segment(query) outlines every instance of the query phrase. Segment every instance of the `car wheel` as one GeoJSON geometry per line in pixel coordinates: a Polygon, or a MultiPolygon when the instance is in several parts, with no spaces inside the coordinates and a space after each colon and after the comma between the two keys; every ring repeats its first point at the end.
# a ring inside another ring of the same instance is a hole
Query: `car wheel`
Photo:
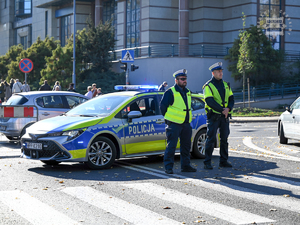
{"type": "Polygon", "coordinates": [[[205,157],[205,143],[207,135],[207,133],[206,129],[201,129],[197,134],[195,137],[193,145],[192,156],[196,158],[204,159],[205,157]]]}
{"type": "Polygon", "coordinates": [[[92,143],[90,147],[88,148],[87,152],[88,156],[88,160],[85,164],[91,169],[103,169],[110,168],[114,162],[116,157],[116,148],[114,144],[109,138],[103,137],[97,137],[92,143]]]}
{"type": "Polygon", "coordinates": [[[61,162],[54,161],[56,160],[51,160],[47,161],[41,160],[41,162],[43,162],[45,164],[50,166],[51,165],[57,165],[61,162]]]}
{"type": "Polygon", "coordinates": [[[288,140],[286,137],[285,139],[283,127],[282,123],[280,123],[280,130],[279,137],[280,141],[279,139],[280,144],[287,144],[288,140]]]}

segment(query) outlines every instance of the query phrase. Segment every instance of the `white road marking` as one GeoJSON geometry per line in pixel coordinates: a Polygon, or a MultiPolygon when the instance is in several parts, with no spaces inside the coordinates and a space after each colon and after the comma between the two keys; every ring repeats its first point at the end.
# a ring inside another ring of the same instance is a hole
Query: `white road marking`
{"type": "Polygon", "coordinates": [[[274,159],[272,158],[281,159],[281,160],[284,159],[286,158],[279,157],[272,155],[268,155],[256,153],[242,151],[234,150],[230,150],[230,149],[227,151],[239,154],[253,155],[254,156],[261,157],[270,158],[274,159]]]}
{"type": "Polygon", "coordinates": [[[293,173],[291,174],[299,175],[300,177],[300,172],[296,172],[298,173],[293,173]]]}
{"type": "Polygon", "coordinates": [[[35,225],[41,225],[39,224],[47,225],[60,224],[69,225],[80,224],[73,220],[62,213],[43,203],[37,199],[23,192],[18,190],[12,191],[0,191],[0,201],[1,201],[12,209],[12,210],[31,223],[35,225]]]}
{"type": "Polygon", "coordinates": [[[235,178],[230,178],[222,177],[222,179],[233,180],[239,181],[246,183],[257,184],[259,183],[264,186],[273,187],[271,188],[285,189],[291,191],[295,191],[299,192],[296,194],[300,194],[300,182],[290,181],[290,180],[274,177],[258,174],[254,174],[250,176],[237,175],[235,178]]]}
{"type": "Polygon", "coordinates": [[[235,224],[242,224],[261,223],[274,222],[276,221],[261,216],[250,213],[224,205],[190,195],[174,190],[170,189],[151,183],[135,183],[133,184],[122,184],[123,186],[128,187],[134,189],[163,200],[167,201],[201,212],[221,219],[235,224]]]}
{"type": "Polygon", "coordinates": [[[300,153],[300,151],[298,150],[288,148],[284,146],[281,146],[277,148],[282,151],[286,151],[290,153],[300,153]]]}
{"type": "MultiPolygon", "coordinates": [[[[176,174],[170,174],[170,176],[176,177],[180,179],[171,178],[168,176],[160,174],[158,173],[164,173],[163,171],[141,166],[137,166],[130,164],[132,166],[122,166],[122,167],[144,173],[163,178],[169,178],[169,180],[180,182],[185,182],[183,183],[189,182],[200,187],[235,196],[242,198],[276,207],[281,208],[300,213],[300,202],[292,198],[286,198],[283,196],[275,196],[255,190],[250,189],[235,185],[230,184],[220,181],[216,179],[206,179],[200,180],[191,178],[176,174]],[[149,172],[153,170],[155,172],[149,172]]],[[[121,162],[124,164],[128,164],[129,163],[125,163],[121,162]]]]}
{"type": "Polygon", "coordinates": [[[252,137],[245,137],[243,140],[244,145],[246,145],[248,147],[264,153],[267,154],[269,154],[281,157],[281,158],[286,160],[300,162],[300,158],[295,157],[287,155],[280,154],[276,152],[271,151],[261,148],[257,146],[252,143],[252,137]]]}
{"type": "Polygon", "coordinates": [[[156,224],[162,224],[170,225],[181,224],[180,222],[173,220],[144,208],[139,206],[111,196],[109,195],[93,189],[89,187],[68,187],[62,191],[66,193],[88,203],[108,212],[129,222],[135,224],[151,225],[156,224]]]}

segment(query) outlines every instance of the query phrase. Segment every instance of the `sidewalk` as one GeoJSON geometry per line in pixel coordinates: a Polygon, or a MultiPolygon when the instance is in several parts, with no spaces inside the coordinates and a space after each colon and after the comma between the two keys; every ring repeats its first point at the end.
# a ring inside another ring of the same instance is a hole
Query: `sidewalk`
{"type": "Polygon", "coordinates": [[[279,118],[279,116],[275,116],[273,117],[231,117],[233,118],[229,121],[232,123],[239,122],[243,123],[246,122],[277,122],[279,118]]]}

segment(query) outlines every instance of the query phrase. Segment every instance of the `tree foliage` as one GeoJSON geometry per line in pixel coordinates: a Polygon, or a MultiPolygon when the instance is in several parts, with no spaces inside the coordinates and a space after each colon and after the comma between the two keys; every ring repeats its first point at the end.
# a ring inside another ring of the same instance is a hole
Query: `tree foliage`
{"type": "Polygon", "coordinates": [[[26,58],[28,58],[33,62],[34,66],[33,71],[28,74],[27,79],[29,85],[30,83],[31,89],[32,90],[36,90],[38,89],[40,85],[41,75],[41,70],[45,68],[46,66],[46,61],[45,57],[48,57],[52,55],[52,51],[56,48],[59,42],[58,41],[54,41],[54,38],[50,38],[46,37],[43,41],[39,36],[36,41],[27,49],[20,52],[20,54],[15,58],[17,59],[13,61],[7,66],[8,70],[8,79],[14,78],[14,79],[18,78],[19,80],[23,80],[24,78],[24,73],[20,71],[19,67],[19,63],[21,59],[26,58]]]}
{"type": "MultiPolygon", "coordinates": [[[[253,67],[245,72],[246,78],[249,77],[251,85],[256,85],[274,83],[278,83],[282,78],[282,69],[284,61],[284,54],[282,51],[273,49],[270,41],[264,34],[261,29],[252,25],[246,30],[249,35],[248,43],[249,51],[249,60],[253,62],[253,67]]],[[[228,70],[232,72],[232,76],[236,80],[241,80],[242,76],[237,67],[237,63],[240,55],[239,51],[241,43],[241,38],[237,38],[239,39],[235,39],[233,46],[229,51],[229,55],[224,58],[232,63],[228,66],[228,70]]]]}

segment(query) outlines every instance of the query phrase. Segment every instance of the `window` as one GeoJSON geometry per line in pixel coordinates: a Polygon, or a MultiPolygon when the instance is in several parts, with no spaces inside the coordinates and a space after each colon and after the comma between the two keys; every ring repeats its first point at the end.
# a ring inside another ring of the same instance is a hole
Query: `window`
{"type": "Polygon", "coordinates": [[[37,98],[36,101],[37,105],[44,108],[64,108],[63,102],[62,100],[62,96],[56,95],[52,95],[54,96],[46,96],[37,98]]]}
{"type": "Polygon", "coordinates": [[[117,1],[115,0],[111,0],[109,1],[103,2],[103,22],[110,21],[108,20],[112,19],[112,25],[114,28],[115,41],[116,39],[117,41],[117,1]]]}
{"type": "Polygon", "coordinates": [[[127,5],[126,22],[126,46],[127,48],[134,47],[138,47],[140,43],[140,0],[128,0],[126,1],[127,5]]]}
{"type": "Polygon", "coordinates": [[[87,101],[87,99],[75,96],[66,96],[67,102],[68,102],[69,108],[73,108],[78,105],[86,101],[87,101]]]}
{"type": "Polygon", "coordinates": [[[68,38],[71,36],[71,16],[69,15],[67,16],[61,17],[61,24],[60,22],[61,26],[61,46],[65,46],[67,43],[68,38]]]}
{"type": "Polygon", "coordinates": [[[280,32],[282,28],[276,28],[278,27],[272,28],[267,28],[263,26],[268,24],[265,23],[267,22],[266,18],[276,18],[283,17],[283,14],[281,10],[281,0],[260,0],[260,26],[262,26],[264,31],[266,35],[272,43],[272,47],[275,49],[280,49],[281,38],[280,33],[280,32]]]}
{"type": "Polygon", "coordinates": [[[27,15],[31,15],[32,11],[32,5],[31,0],[15,0],[15,15],[18,17],[26,16],[27,15]]]}
{"type": "Polygon", "coordinates": [[[45,37],[47,37],[48,33],[48,11],[45,11],[45,37]]]}
{"type": "Polygon", "coordinates": [[[24,37],[20,37],[20,42],[23,46],[25,50],[26,49],[28,48],[28,40],[27,36],[22,36],[24,37]]]}
{"type": "Polygon", "coordinates": [[[123,112],[121,113],[123,117],[126,117],[127,114],[132,111],[138,111],[142,113],[142,116],[148,116],[159,115],[159,112],[156,100],[157,99],[153,97],[149,97],[147,98],[143,98],[135,101],[131,103],[121,111],[123,112]]]}
{"type": "Polygon", "coordinates": [[[192,97],[191,105],[192,111],[202,109],[205,107],[205,104],[201,99],[192,97]]]}

